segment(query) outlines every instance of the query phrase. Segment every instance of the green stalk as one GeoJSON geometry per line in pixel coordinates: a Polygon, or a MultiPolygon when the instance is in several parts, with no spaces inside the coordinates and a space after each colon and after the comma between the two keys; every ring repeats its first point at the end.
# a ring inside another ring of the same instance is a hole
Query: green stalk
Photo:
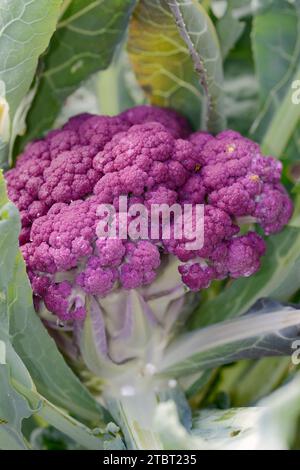
{"type": "MultiPolygon", "coordinates": [[[[280,157],[287,145],[300,119],[300,104],[294,104],[292,101],[292,97],[295,92],[295,90],[290,86],[282,102],[274,116],[262,142],[262,151],[267,154],[271,154],[280,157]]],[[[299,67],[293,80],[296,80],[300,78],[300,67],[299,67]]]]}
{"type": "Polygon", "coordinates": [[[293,226],[294,227],[300,228],[300,195],[298,194],[297,194],[294,201],[294,209],[293,216],[289,223],[289,225],[293,226]]]}
{"type": "Polygon", "coordinates": [[[99,73],[96,79],[96,89],[98,97],[101,114],[108,115],[116,115],[120,112],[118,88],[119,88],[119,74],[118,65],[115,60],[107,69],[99,73]]]}
{"type": "Polygon", "coordinates": [[[154,390],[150,389],[141,391],[136,391],[134,395],[130,396],[121,395],[113,396],[110,392],[104,397],[105,403],[109,411],[116,422],[120,427],[124,436],[127,448],[137,450],[159,450],[163,448],[160,440],[157,434],[153,430],[153,420],[158,401],[158,397],[154,390]]]}

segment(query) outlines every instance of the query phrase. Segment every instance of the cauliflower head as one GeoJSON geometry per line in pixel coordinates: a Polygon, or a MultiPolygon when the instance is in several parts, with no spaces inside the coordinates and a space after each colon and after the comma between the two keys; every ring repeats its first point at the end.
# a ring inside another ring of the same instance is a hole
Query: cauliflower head
{"type": "Polygon", "coordinates": [[[259,225],[267,236],[280,231],[290,219],[292,212],[292,202],[280,181],[282,167],[280,161],[270,156],[263,156],[258,144],[231,130],[224,131],[215,136],[202,132],[192,132],[186,120],[174,111],[151,106],[138,106],[113,117],[84,114],[71,118],[62,128],[50,132],[42,139],[30,143],[19,157],[15,167],[6,173],[9,196],[20,210],[22,225],[20,244],[34,293],[37,309],[42,304],[62,321],[82,320],[86,314],[86,298],[91,295],[101,300],[118,289],[128,290],[149,288],[170,259],[177,262],[179,282],[189,290],[198,291],[209,286],[212,280],[250,276],[258,270],[265,250],[265,240],[253,230],[240,229],[246,221],[259,225]],[[129,205],[138,202],[149,208],[155,204],[204,204],[204,243],[201,249],[188,250],[183,239],[170,238],[126,239],[98,239],[96,232],[98,219],[97,210],[99,204],[112,204],[117,208],[119,196],[127,196],[129,205]]]}

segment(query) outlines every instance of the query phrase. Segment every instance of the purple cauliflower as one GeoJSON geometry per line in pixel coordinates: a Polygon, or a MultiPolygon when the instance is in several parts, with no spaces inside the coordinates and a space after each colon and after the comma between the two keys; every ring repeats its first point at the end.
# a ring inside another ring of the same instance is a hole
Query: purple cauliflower
{"type": "Polygon", "coordinates": [[[280,181],[282,164],[273,157],[262,156],[259,145],[228,129],[215,136],[202,132],[192,132],[184,118],[171,110],[147,106],[138,106],[113,117],[84,114],[70,119],[62,128],[51,132],[42,139],[28,145],[17,161],[16,167],[6,173],[9,196],[20,210],[22,225],[20,243],[35,296],[37,308],[43,307],[63,321],[81,320],[86,316],[87,298],[103,299],[119,290],[145,289],[151,292],[151,286],[168,264],[175,259],[180,284],[194,292],[209,287],[211,280],[249,276],[258,271],[265,248],[264,239],[251,228],[247,233],[243,224],[259,224],[266,236],[279,231],[288,223],[292,213],[292,203],[280,181]],[[150,210],[155,204],[204,205],[204,245],[198,249],[187,250],[184,238],[163,239],[161,223],[157,235],[142,239],[98,238],[97,233],[99,204],[111,204],[118,210],[119,196],[127,196],[128,208],[136,203],[143,204],[150,210]]]}

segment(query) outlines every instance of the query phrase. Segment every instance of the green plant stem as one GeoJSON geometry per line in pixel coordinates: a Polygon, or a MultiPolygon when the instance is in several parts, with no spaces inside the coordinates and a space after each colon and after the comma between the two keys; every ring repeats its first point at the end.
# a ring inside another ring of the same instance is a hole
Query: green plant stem
{"type": "Polygon", "coordinates": [[[297,194],[294,201],[294,207],[293,216],[289,223],[289,225],[293,226],[294,227],[300,228],[300,194],[297,194]]]}
{"type": "MultiPolygon", "coordinates": [[[[282,102],[274,116],[262,142],[262,151],[267,154],[271,154],[275,156],[280,157],[287,145],[300,119],[300,104],[294,104],[292,101],[292,97],[295,92],[295,90],[290,86],[282,102]]],[[[294,80],[299,79],[300,77],[300,66],[295,75],[294,80]]]]}
{"type": "Polygon", "coordinates": [[[106,70],[99,73],[96,79],[96,89],[98,97],[99,102],[99,106],[102,114],[109,115],[115,115],[120,112],[119,103],[119,97],[118,93],[119,83],[119,78],[118,76],[119,72],[117,63],[113,62],[106,70]]]}
{"type": "Polygon", "coordinates": [[[158,397],[154,390],[148,389],[149,390],[138,391],[132,396],[124,396],[120,395],[114,396],[108,392],[104,397],[107,408],[116,422],[120,427],[123,433],[125,439],[126,445],[128,449],[143,450],[158,450],[162,449],[162,445],[158,436],[153,430],[153,420],[158,401],[158,397]]]}

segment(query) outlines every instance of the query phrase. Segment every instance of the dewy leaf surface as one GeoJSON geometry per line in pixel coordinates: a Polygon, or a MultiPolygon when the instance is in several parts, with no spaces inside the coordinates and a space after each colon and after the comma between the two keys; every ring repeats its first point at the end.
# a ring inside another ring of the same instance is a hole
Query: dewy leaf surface
{"type": "Polygon", "coordinates": [[[29,140],[50,128],[58,114],[64,101],[80,84],[84,80],[89,77],[92,73],[107,68],[112,58],[115,48],[120,41],[126,28],[135,0],[78,0],[70,2],[59,21],[56,31],[50,43],[49,49],[42,62],[42,70],[39,76],[40,80],[37,93],[27,119],[28,131],[25,138],[29,140]],[[45,103],[47,103],[47,108],[45,113],[45,103]]]}

